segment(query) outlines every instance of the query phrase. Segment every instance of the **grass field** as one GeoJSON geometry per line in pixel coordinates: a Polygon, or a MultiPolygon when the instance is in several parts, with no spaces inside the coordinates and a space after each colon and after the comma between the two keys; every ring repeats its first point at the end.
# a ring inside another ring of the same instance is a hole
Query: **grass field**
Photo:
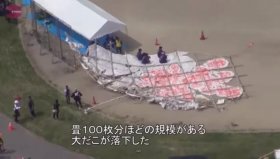
{"type": "Polygon", "coordinates": [[[63,103],[63,96],[56,89],[51,87],[36,75],[25,55],[20,42],[17,27],[13,24],[9,24],[2,18],[0,18],[0,107],[0,111],[12,117],[12,111],[13,99],[17,94],[23,97],[24,106],[26,106],[26,100],[29,95],[33,96],[36,106],[35,108],[39,116],[36,120],[31,120],[26,107],[22,109],[21,124],[31,131],[49,141],[63,146],[71,150],[87,154],[93,156],[97,159],[165,159],[169,156],[176,155],[192,155],[194,154],[205,155],[212,159],[254,159],[280,146],[280,133],[246,134],[235,134],[207,133],[204,135],[151,136],[149,136],[149,146],[108,146],[71,146],[72,140],[71,130],[73,124],[88,125],[93,125],[116,124],[116,121],[112,121],[105,119],[97,114],[92,113],[86,116],[72,106],[63,103]],[[52,120],[51,115],[52,103],[57,97],[62,103],[61,120],[52,120]]]}

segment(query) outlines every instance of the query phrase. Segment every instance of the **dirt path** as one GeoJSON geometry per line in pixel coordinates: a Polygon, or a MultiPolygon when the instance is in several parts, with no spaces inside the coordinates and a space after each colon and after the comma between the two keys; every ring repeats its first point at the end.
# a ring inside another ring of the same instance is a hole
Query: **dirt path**
{"type": "MultiPolygon", "coordinates": [[[[157,37],[167,52],[178,50],[189,51],[193,53],[202,53],[210,55],[225,56],[229,55],[233,56],[236,65],[242,65],[238,69],[239,74],[248,75],[242,80],[250,97],[247,99],[227,105],[227,109],[221,113],[214,109],[210,109],[202,112],[191,111],[187,112],[179,111],[169,111],[163,110],[159,105],[150,105],[146,103],[125,98],[99,107],[102,111],[111,116],[114,115],[126,118],[128,117],[137,121],[142,121],[154,123],[169,123],[180,122],[196,124],[204,124],[208,130],[217,130],[221,131],[228,130],[231,122],[239,124],[234,129],[240,130],[279,131],[280,129],[278,122],[280,118],[279,114],[280,108],[278,103],[280,86],[279,81],[280,45],[278,44],[280,40],[280,34],[279,30],[280,22],[277,15],[280,13],[280,1],[274,0],[267,1],[257,0],[230,0],[226,1],[220,0],[207,1],[199,0],[176,0],[172,1],[168,0],[145,0],[141,1],[135,0],[119,0],[117,4],[114,0],[93,0],[94,2],[126,23],[128,27],[128,34],[142,43],[143,49],[151,53],[156,51],[153,40],[157,37]],[[208,39],[202,42],[199,39],[201,29],[204,30],[208,39]],[[250,42],[254,42],[254,46],[250,48],[248,46],[250,42]]],[[[25,49],[35,67],[44,75],[46,79],[57,85],[61,90],[66,83],[73,88],[78,88],[85,94],[84,101],[90,103],[92,95],[96,96],[97,101],[101,102],[119,96],[119,94],[113,93],[106,90],[99,86],[90,79],[85,72],[81,70],[71,73],[66,65],[62,63],[52,64],[50,53],[42,57],[39,53],[40,47],[33,40],[34,46],[25,49]]]]}

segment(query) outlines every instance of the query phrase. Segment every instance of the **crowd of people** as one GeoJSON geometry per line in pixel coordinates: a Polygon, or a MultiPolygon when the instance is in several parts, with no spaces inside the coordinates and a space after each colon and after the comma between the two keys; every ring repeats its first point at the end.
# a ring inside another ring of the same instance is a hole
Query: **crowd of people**
{"type": "MultiPolygon", "coordinates": [[[[139,48],[137,53],[136,56],[139,61],[141,61],[142,64],[149,64],[150,62],[150,57],[148,53],[144,52],[143,52],[141,48],[139,48]]],[[[163,63],[167,63],[168,62],[167,60],[167,56],[165,52],[162,47],[161,45],[158,50],[157,55],[159,59],[159,62],[163,64],[163,63]]]]}
{"type": "MultiPolygon", "coordinates": [[[[75,91],[71,93],[70,89],[66,84],[64,91],[65,99],[67,104],[71,104],[71,99],[72,97],[74,101],[77,108],[81,109],[82,107],[82,102],[81,100],[82,94],[79,90],[75,89],[75,91]]],[[[21,116],[20,111],[22,107],[21,102],[21,97],[17,96],[14,101],[14,109],[13,107],[14,115],[14,120],[15,122],[19,122],[19,117],[21,116]]],[[[60,104],[58,99],[55,99],[53,105],[52,109],[52,113],[53,119],[59,119],[60,108],[60,104]]],[[[33,119],[36,117],[35,109],[35,105],[32,97],[30,96],[28,96],[28,103],[27,103],[30,114],[33,119]]]]}
{"type": "MultiPolygon", "coordinates": [[[[83,107],[82,104],[81,100],[82,94],[79,90],[75,89],[75,91],[71,93],[70,89],[66,84],[64,91],[65,99],[67,104],[71,104],[71,96],[75,102],[75,104],[79,109],[83,107]]],[[[14,109],[13,107],[14,115],[14,121],[19,123],[20,111],[22,107],[21,103],[22,99],[20,96],[17,96],[14,101],[14,109]]],[[[58,99],[55,99],[53,104],[52,111],[52,115],[53,119],[59,119],[60,108],[60,104],[58,99]]],[[[27,103],[30,114],[33,120],[36,116],[35,109],[35,105],[32,97],[30,96],[28,96],[28,103],[27,103]]],[[[4,142],[1,131],[0,133],[0,153],[3,152],[5,152],[4,146],[4,142]]]]}
{"type": "MultiPolygon", "coordinates": [[[[123,44],[122,40],[118,37],[117,36],[115,37],[107,34],[105,42],[102,44],[104,48],[109,50],[118,54],[123,54],[123,44]]],[[[142,48],[139,48],[136,57],[137,55],[137,59],[143,64],[147,64],[151,63],[149,54],[147,52],[143,52],[142,48]]],[[[165,51],[164,51],[162,46],[159,46],[157,53],[158,59],[159,57],[159,62],[163,64],[168,62],[167,57],[167,55],[165,51]]]]}

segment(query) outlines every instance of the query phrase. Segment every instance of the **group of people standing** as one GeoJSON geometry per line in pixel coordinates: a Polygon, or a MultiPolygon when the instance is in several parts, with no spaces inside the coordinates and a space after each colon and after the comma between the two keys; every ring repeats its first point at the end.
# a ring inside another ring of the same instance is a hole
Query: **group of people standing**
{"type": "MultiPolygon", "coordinates": [[[[13,111],[14,109],[14,121],[17,122],[18,122],[18,118],[20,117],[21,101],[21,97],[17,96],[14,101],[14,106],[13,111]]],[[[35,119],[36,115],[34,108],[34,104],[33,100],[31,96],[29,96],[28,99],[28,105],[29,111],[33,119],[34,117],[35,119]]]]}
{"type": "MultiPolygon", "coordinates": [[[[144,52],[143,53],[141,48],[139,48],[136,56],[139,61],[141,61],[142,64],[149,64],[150,62],[150,55],[149,57],[148,53],[144,52]]],[[[167,56],[165,52],[162,47],[161,45],[158,50],[157,55],[159,59],[159,62],[162,63],[167,63],[167,56]]]]}
{"type": "MultiPolygon", "coordinates": [[[[65,99],[67,104],[71,104],[71,96],[74,100],[76,105],[78,109],[82,108],[82,104],[81,100],[82,94],[79,90],[75,89],[75,90],[72,94],[68,85],[66,85],[64,91],[65,99]]],[[[57,99],[56,99],[54,104],[53,107],[53,117],[54,119],[58,119],[59,117],[60,108],[59,110],[60,105],[57,99]]]]}
{"type": "MultiPolygon", "coordinates": [[[[68,104],[71,104],[71,98],[73,98],[78,109],[82,108],[82,104],[81,100],[82,94],[79,90],[76,89],[72,94],[68,86],[66,84],[64,91],[65,96],[67,105],[68,104]]],[[[19,121],[20,113],[21,107],[22,109],[21,100],[22,100],[21,97],[17,96],[14,101],[14,106],[13,110],[14,112],[14,121],[17,122],[19,121]]],[[[53,102],[52,117],[55,119],[59,119],[60,108],[60,104],[58,99],[55,99],[54,104],[53,102]]],[[[31,117],[34,118],[36,117],[35,109],[35,105],[33,100],[31,96],[28,96],[28,106],[31,117]]]]}
{"type": "Polygon", "coordinates": [[[75,91],[71,93],[70,89],[68,85],[66,85],[64,90],[64,94],[66,99],[66,103],[69,104],[71,104],[71,98],[73,98],[75,102],[75,104],[77,107],[78,108],[82,108],[82,104],[81,100],[82,94],[79,90],[75,89],[75,91]]]}
{"type": "Polygon", "coordinates": [[[117,37],[109,36],[109,35],[106,37],[105,48],[111,50],[113,53],[115,49],[115,52],[118,54],[122,54],[123,52],[122,48],[123,46],[122,42],[120,38],[116,36],[117,37]]]}
{"type": "MultiPolygon", "coordinates": [[[[71,98],[73,98],[77,107],[77,108],[81,109],[82,108],[82,104],[81,100],[82,94],[79,90],[75,89],[75,90],[72,94],[68,85],[66,85],[64,91],[65,99],[67,104],[71,104],[71,98]]],[[[59,118],[60,108],[59,110],[60,105],[58,100],[56,99],[53,105],[53,117],[54,119],[58,119],[59,118]]]]}

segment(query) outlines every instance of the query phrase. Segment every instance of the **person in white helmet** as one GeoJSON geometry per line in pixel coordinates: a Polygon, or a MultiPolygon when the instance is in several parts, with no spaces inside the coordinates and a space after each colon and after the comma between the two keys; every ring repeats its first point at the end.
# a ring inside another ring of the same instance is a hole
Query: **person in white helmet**
{"type": "Polygon", "coordinates": [[[18,122],[18,118],[20,115],[20,111],[21,107],[20,102],[20,97],[16,97],[18,98],[15,98],[14,105],[14,109],[13,107],[14,111],[14,118],[15,122],[18,122]]]}

